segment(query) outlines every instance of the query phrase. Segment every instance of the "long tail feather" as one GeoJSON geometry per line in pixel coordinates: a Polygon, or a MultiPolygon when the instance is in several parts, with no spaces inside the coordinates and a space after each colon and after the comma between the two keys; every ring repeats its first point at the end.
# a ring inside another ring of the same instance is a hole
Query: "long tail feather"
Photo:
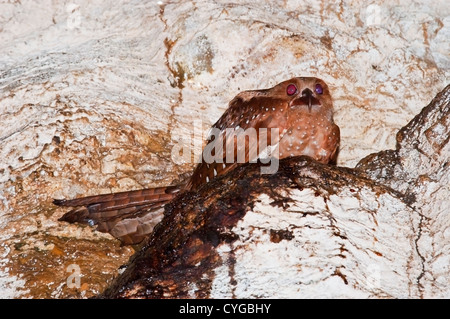
{"type": "Polygon", "coordinates": [[[152,231],[154,226],[162,219],[162,207],[174,198],[184,185],[178,186],[171,186],[100,195],[92,196],[69,200],[53,200],[54,205],[69,207],[77,207],[62,216],[59,220],[74,223],[76,222],[86,224],[97,225],[97,230],[104,232],[108,232],[115,237],[120,239],[127,244],[132,244],[139,243],[152,231]]]}

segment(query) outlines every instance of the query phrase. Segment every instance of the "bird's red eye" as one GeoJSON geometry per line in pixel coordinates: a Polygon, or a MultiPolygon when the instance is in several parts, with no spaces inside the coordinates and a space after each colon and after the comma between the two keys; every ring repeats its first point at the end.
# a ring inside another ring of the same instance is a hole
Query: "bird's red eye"
{"type": "Polygon", "coordinates": [[[321,84],[316,84],[315,88],[315,92],[320,95],[323,94],[323,88],[321,84]]]}
{"type": "Polygon", "coordinates": [[[287,95],[291,96],[295,94],[296,92],[297,94],[297,87],[293,84],[289,84],[286,89],[287,95]]]}

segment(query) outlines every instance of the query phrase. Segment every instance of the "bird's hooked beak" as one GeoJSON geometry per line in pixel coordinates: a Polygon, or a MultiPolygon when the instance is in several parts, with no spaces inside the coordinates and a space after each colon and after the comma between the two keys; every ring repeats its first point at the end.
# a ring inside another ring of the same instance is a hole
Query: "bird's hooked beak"
{"type": "Polygon", "coordinates": [[[301,96],[291,101],[290,104],[291,106],[300,105],[307,105],[309,111],[310,113],[312,109],[312,105],[321,105],[320,101],[315,97],[313,96],[313,92],[308,88],[307,88],[302,91],[301,96]]]}

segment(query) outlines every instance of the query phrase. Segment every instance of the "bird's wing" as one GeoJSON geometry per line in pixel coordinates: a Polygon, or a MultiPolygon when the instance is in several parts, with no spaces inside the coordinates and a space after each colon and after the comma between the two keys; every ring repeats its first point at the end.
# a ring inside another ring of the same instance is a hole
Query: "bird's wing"
{"type": "Polygon", "coordinates": [[[191,188],[194,189],[217,176],[222,175],[241,164],[251,161],[256,161],[262,151],[273,144],[278,143],[280,136],[273,136],[272,128],[278,128],[281,135],[286,125],[281,112],[274,114],[273,109],[287,107],[286,101],[270,97],[266,94],[267,90],[258,90],[256,91],[246,91],[239,94],[230,102],[229,107],[219,120],[212,126],[211,133],[215,138],[211,137],[204,149],[201,163],[195,169],[190,182],[191,188]],[[266,129],[266,135],[258,134],[262,131],[259,129],[266,129]]]}

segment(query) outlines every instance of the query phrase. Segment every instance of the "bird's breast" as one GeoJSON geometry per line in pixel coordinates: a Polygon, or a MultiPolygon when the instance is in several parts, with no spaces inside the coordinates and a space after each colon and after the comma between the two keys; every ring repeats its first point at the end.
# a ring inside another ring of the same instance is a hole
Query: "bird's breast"
{"type": "Polygon", "coordinates": [[[331,154],[335,148],[336,138],[333,137],[335,124],[327,118],[318,114],[303,114],[303,116],[293,116],[287,119],[289,128],[283,131],[279,145],[279,159],[291,156],[299,156],[303,155],[311,157],[322,162],[327,163],[331,154]]]}

